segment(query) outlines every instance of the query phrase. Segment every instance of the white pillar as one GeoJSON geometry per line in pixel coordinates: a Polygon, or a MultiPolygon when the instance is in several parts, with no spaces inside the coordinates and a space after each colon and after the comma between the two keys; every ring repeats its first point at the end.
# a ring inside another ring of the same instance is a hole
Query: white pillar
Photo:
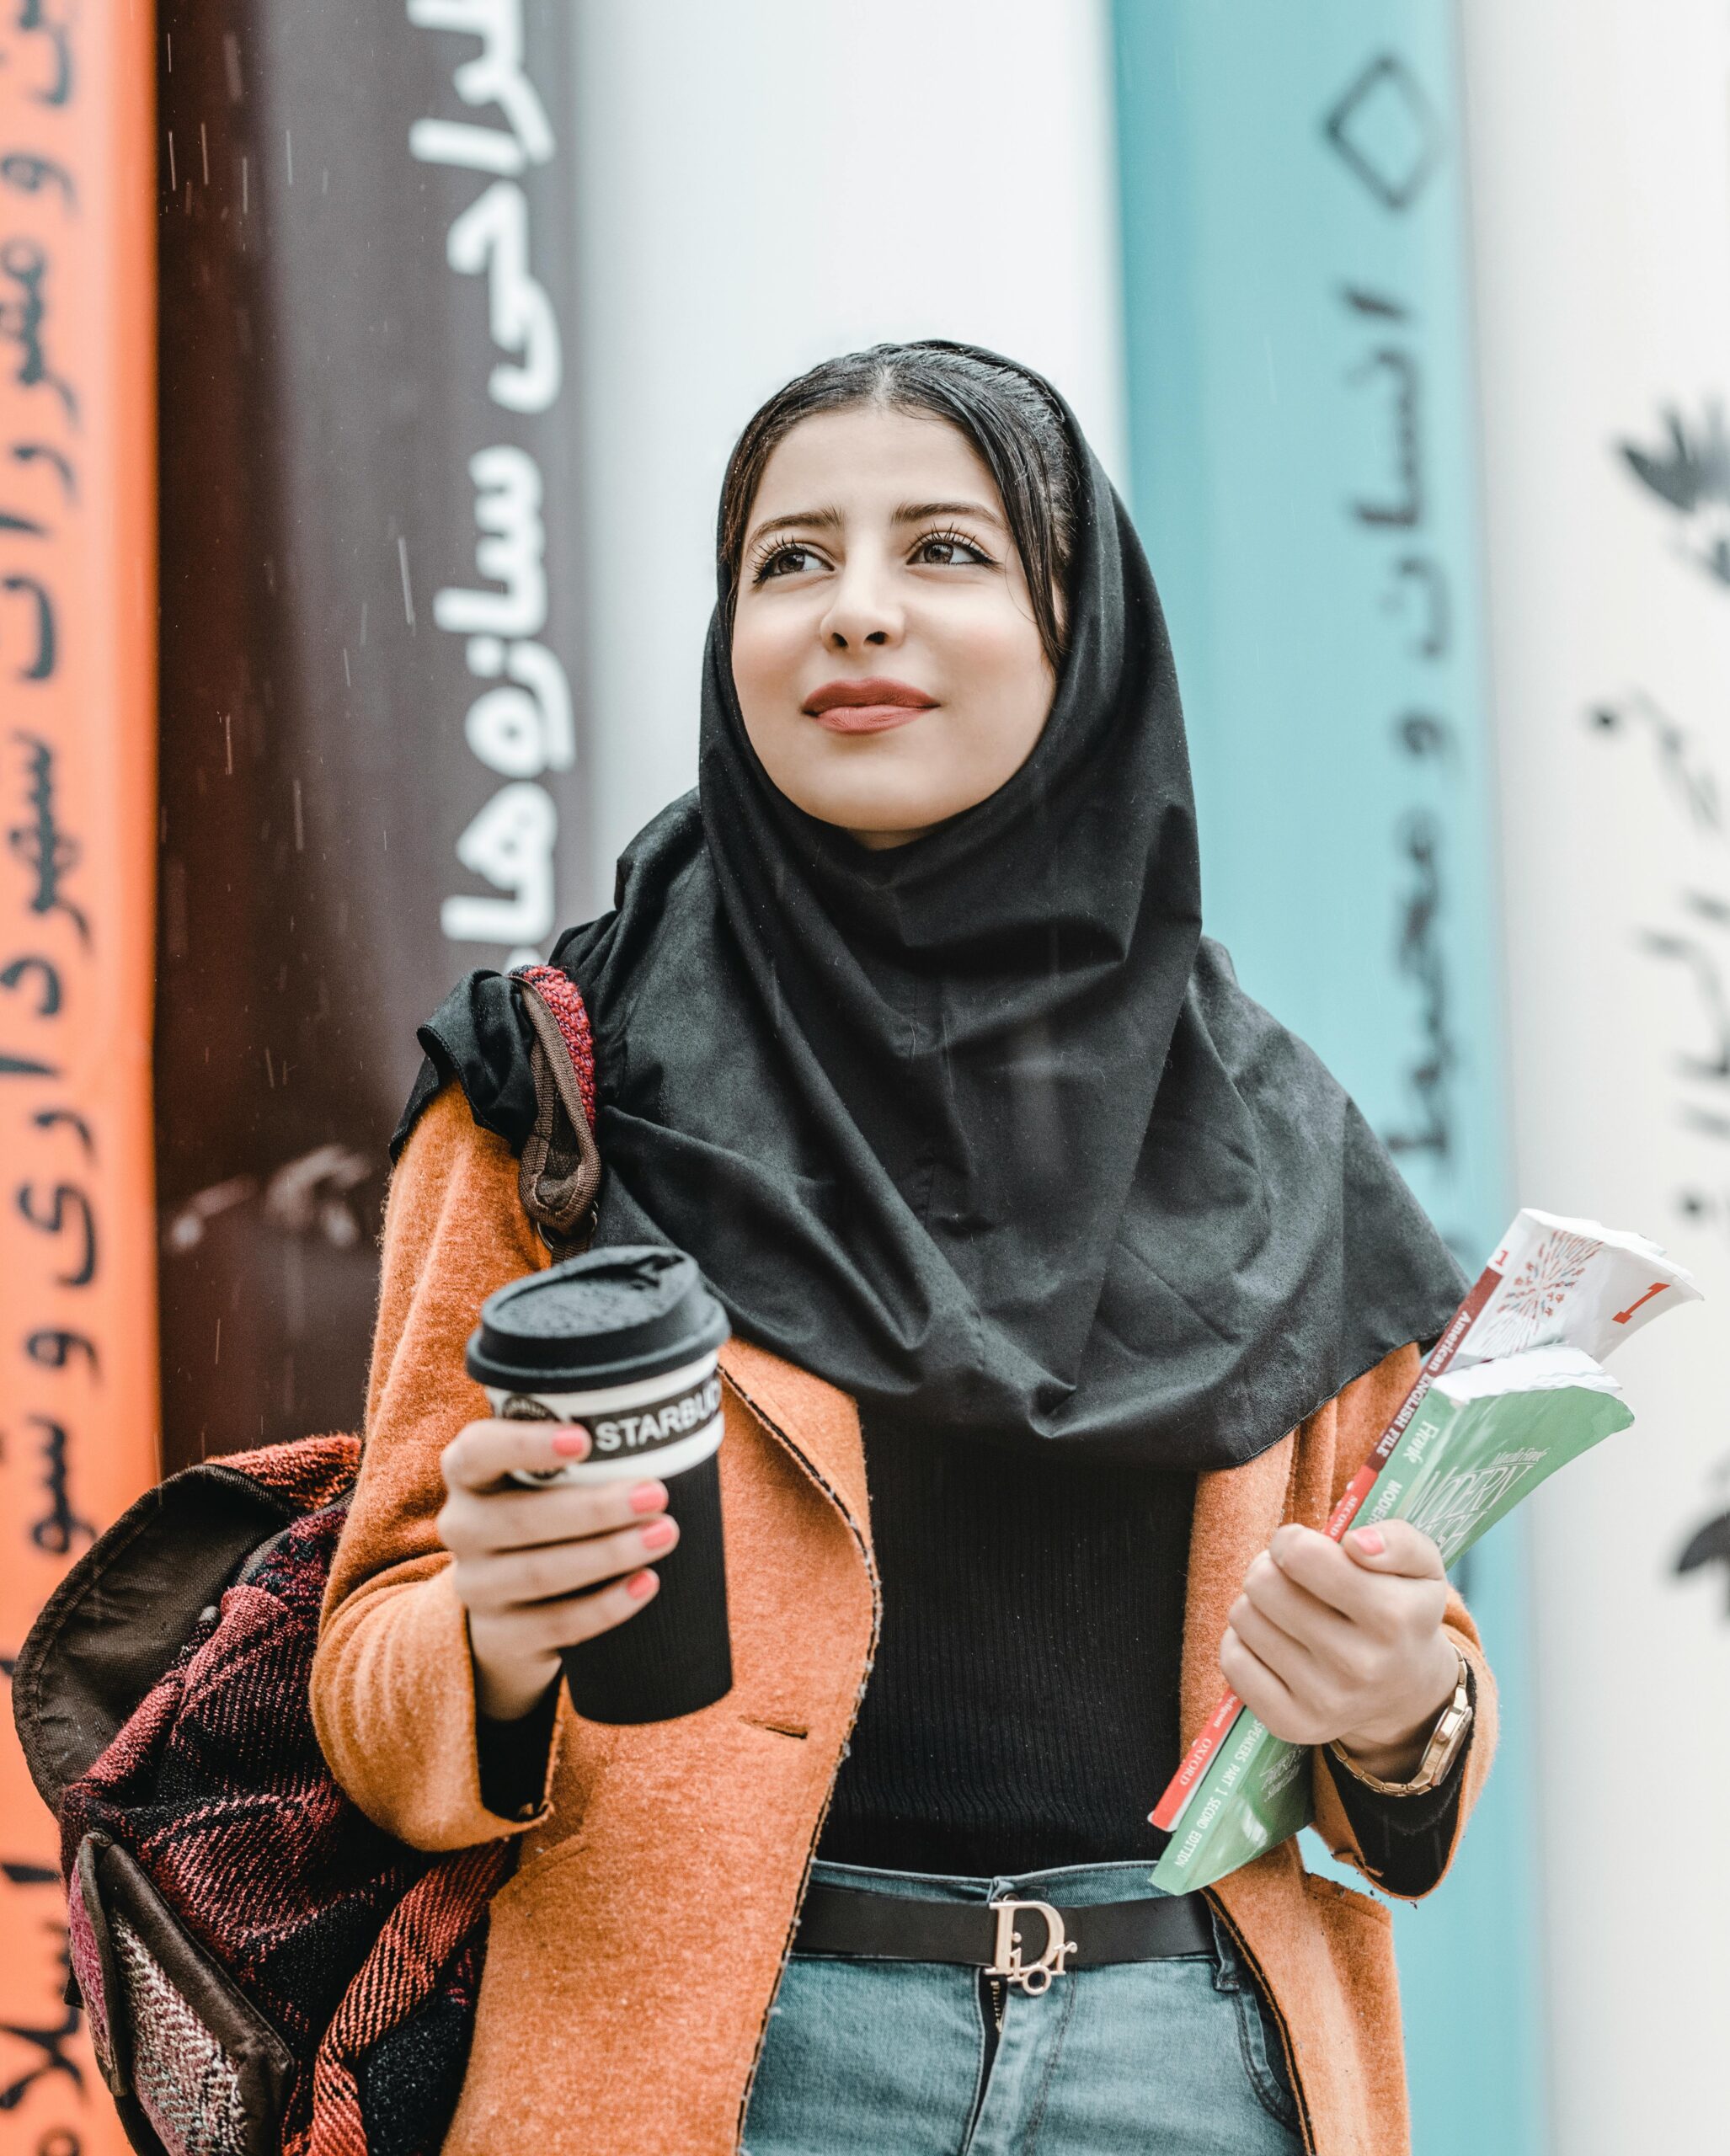
{"type": "Polygon", "coordinates": [[[1730,1508],[1722,1353],[1730,1305],[1730,462],[1722,429],[1730,399],[1730,10],[1715,0],[1464,0],[1482,361],[1492,665],[1499,712],[1518,1197],[1650,1233],[1697,1269],[1709,1302],[1633,1343],[1617,1364],[1641,1424],[1551,1483],[1535,1502],[1536,1661],[1555,2149],[1562,2156],[1722,2145],[1723,2033],[1730,2023],[1730,1636],[1722,1562],[1679,1577],[1675,1561],[1696,1529],[1730,1508]]]}
{"type": "Polygon", "coordinates": [[[1123,436],[1114,168],[1108,35],[1097,0],[878,0],[868,8],[794,8],[772,0],[585,0],[579,12],[574,125],[583,249],[575,361],[585,417],[586,706],[590,732],[595,882],[582,914],[606,903],[617,851],[661,805],[694,782],[701,639],[713,598],[713,526],[725,459],[739,429],[766,394],[818,359],[884,339],[946,335],[984,343],[1049,372],[1115,472],[1123,436]]]}

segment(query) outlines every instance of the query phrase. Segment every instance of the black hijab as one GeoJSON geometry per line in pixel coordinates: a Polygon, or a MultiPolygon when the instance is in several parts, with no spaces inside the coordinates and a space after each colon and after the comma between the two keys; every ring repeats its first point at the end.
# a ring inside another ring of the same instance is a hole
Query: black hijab
{"type": "MultiPolygon", "coordinates": [[[[598,1241],[669,1242],[694,1253],[740,1333],[901,1417],[997,1440],[1086,1447],[1088,1457],[1182,1470],[1232,1466],[1253,1457],[1393,1348],[1440,1332],[1463,1290],[1460,1270],[1357,1109],[1313,1054],[1239,990],[1225,950],[1203,937],[1193,806],[1177,686],[1153,579],[1129,518],[1068,411],[1052,391],[1080,465],[1066,648],[1049,723],[1028,761],[996,794],[918,841],[876,852],[795,808],[770,782],[747,739],[732,680],[725,581],[704,654],[699,787],[653,821],[620,861],[614,911],[563,937],[552,957],[582,988],[595,1030],[604,1178],[598,1241]]],[[[419,1036],[429,1056],[392,1148],[446,1077],[459,1077],[478,1119],[520,1145],[533,1119],[526,1027],[505,977],[483,970],[458,986],[419,1036]]]]}

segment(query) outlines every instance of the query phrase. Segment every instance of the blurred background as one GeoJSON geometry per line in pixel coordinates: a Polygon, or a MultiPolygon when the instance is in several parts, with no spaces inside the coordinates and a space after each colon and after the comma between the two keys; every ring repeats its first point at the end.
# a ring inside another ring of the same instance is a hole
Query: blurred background
{"type": "MultiPolygon", "coordinates": [[[[1177,647],[1200,808],[1207,916],[1251,992],[1310,1039],[1350,1086],[1470,1269],[1524,1202],[1645,1231],[1697,1271],[1708,1309],[1631,1345],[1622,1373],[1642,1417],[1473,1551],[1466,1584],[1504,1684],[1504,1750],[1458,1870],[1431,1904],[1396,1913],[1418,2156],[1587,2156],[1718,2141],[1730,1987],[1729,1433],[1714,1359],[1730,1273],[1730,6],[1711,0],[888,0],[794,9],[765,0],[18,0],[0,25],[0,1464],[3,1657],[70,1560],[165,1468],[360,1419],[388,1137],[419,1062],[413,1029],[467,969],[515,962],[606,905],[619,848],[691,781],[718,485],[735,432],[767,392],[820,357],[885,338],[966,338],[1034,364],[1065,390],[1135,511],[1177,647]]],[[[7,1727],[0,1741],[0,2152],[59,2156],[120,2148],[63,1980],[54,1844],[7,1727]]]]}

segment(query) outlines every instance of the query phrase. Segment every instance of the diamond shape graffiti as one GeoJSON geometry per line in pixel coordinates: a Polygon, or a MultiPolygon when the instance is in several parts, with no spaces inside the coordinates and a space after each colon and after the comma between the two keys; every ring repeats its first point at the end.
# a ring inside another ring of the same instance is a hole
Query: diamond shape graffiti
{"type": "Polygon", "coordinates": [[[1354,173],[1386,209],[1403,213],[1415,202],[1440,163],[1444,146],[1440,120],[1414,73],[1397,55],[1384,51],[1370,61],[1347,88],[1323,120],[1323,133],[1354,173]]]}

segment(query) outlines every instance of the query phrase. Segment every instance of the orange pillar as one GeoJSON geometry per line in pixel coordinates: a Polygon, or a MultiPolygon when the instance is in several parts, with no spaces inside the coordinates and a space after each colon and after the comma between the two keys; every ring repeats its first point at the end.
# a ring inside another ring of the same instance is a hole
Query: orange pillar
{"type": "MultiPolygon", "coordinates": [[[[33,1615],[72,1559],[156,1477],[158,1401],[150,1049],[154,938],[156,597],[153,26],[147,0],[35,0],[6,10],[0,32],[0,1651],[7,1674],[33,1615]]],[[[55,1827],[30,1787],[8,1714],[0,1727],[0,2156],[108,2156],[125,2148],[76,2013],[63,2004],[65,1928],[55,1827]]]]}

